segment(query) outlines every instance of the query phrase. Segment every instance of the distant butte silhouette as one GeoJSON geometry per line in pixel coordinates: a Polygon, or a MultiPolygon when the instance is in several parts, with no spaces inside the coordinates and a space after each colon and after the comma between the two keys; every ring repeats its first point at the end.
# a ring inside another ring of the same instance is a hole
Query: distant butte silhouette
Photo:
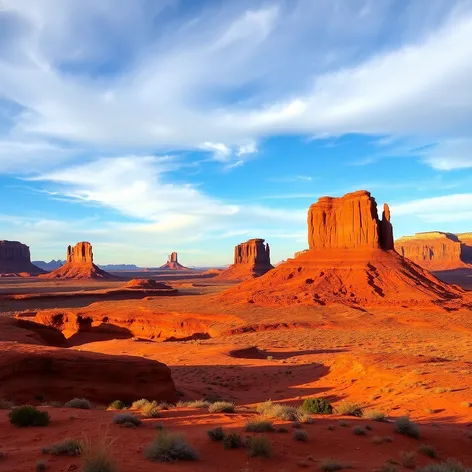
{"type": "Polygon", "coordinates": [[[172,252],[168,257],[168,259],[166,263],[160,267],[159,268],[159,269],[164,270],[190,270],[190,269],[182,265],[178,262],[178,257],[177,252],[172,252]]]}
{"type": "Polygon", "coordinates": [[[17,241],[0,240],[0,276],[26,276],[43,274],[45,272],[40,268],[31,263],[30,254],[30,250],[28,246],[17,241]]]}
{"type": "Polygon", "coordinates": [[[378,215],[376,202],[369,192],[362,190],[339,198],[323,197],[309,208],[307,221],[309,250],[299,252],[298,256],[285,262],[258,279],[244,282],[218,295],[222,302],[237,303],[249,302],[266,305],[295,304],[312,304],[316,305],[339,304],[354,306],[389,306],[418,307],[447,306],[451,307],[472,306],[472,300],[458,287],[445,284],[411,261],[400,256],[394,249],[393,229],[391,224],[389,206],[385,205],[381,220],[378,215]]]}
{"type": "Polygon", "coordinates": [[[42,278],[51,279],[114,279],[116,277],[101,269],[93,263],[93,256],[92,245],[88,242],[79,242],[73,247],[68,245],[65,264],[59,268],[47,274],[41,276],[42,278]]]}

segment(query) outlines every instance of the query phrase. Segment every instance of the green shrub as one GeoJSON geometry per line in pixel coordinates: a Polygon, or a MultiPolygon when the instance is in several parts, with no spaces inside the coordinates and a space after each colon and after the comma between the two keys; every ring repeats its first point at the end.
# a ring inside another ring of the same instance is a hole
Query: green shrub
{"type": "Polygon", "coordinates": [[[411,437],[417,439],[420,437],[420,431],[418,426],[414,423],[410,421],[409,417],[405,416],[399,417],[395,420],[395,425],[394,429],[397,433],[411,437]]]}
{"type": "Polygon", "coordinates": [[[423,444],[419,447],[419,452],[420,452],[425,455],[432,458],[438,458],[438,454],[437,451],[434,446],[423,444]]]}
{"type": "Polygon", "coordinates": [[[49,425],[50,417],[48,412],[42,412],[35,407],[30,405],[24,405],[13,409],[9,412],[8,417],[11,424],[20,427],[35,426],[39,426],[43,427],[49,425]]]}
{"type": "Polygon", "coordinates": [[[65,405],[63,406],[67,408],[84,409],[91,409],[91,404],[87,399],[83,398],[75,398],[63,404],[65,405]]]}
{"type": "Polygon", "coordinates": [[[153,461],[160,462],[172,462],[180,460],[186,460],[191,461],[198,460],[199,456],[197,452],[187,443],[183,435],[163,430],[158,432],[153,442],[147,446],[144,452],[146,458],[153,461]]]}
{"type": "Polygon", "coordinates": [[[325,459],[323,460],[322,460],[319,466],[319,470],[323,471],[324,472],[333,472],[347,468],[346,466],[340,463],[334,459],[325,459]]]}
{"type": "Polygon", "coordinates": [[[223,441],[223,445],[225,449],[233,449],[240,448],[243,444],[242,438],[241,437],[238,433],[234,432],[228,434],[226,434],[223,441]]]}
{"type": "Polygon", "coordinates": [[[107,409],[110,410],[121,410],[126,409],[126,407],[125,403],[120,400],[116,400],[111,403],[110,404],[107,409]]]}
{"type": "Polygon", "coordinates": [[[362,406],[358,403],[342,401],[336,408],[336,413],[339,415],[359,417],[363,416],[362,406]]]}
{"type": "Polygon", "coordinates": [[[247,423],[245,430],[248,432],[270,432],[274,431],[274,427],[272,422],[270,421],[264,420],[260,420],[258,421],[254,421],[247,423]]]}
{"type": "Polygon", "coordinates": [[[270,400],[264,402],[257,405],[257,411],[262,415],[268,418],[276,418],[281,420],[290,421],[297,421],[299,412],[297,408],[293,406],[275,403],[270,400]]]}
{"type": "Polygon", "coordinates": [[[248,446],[248,455],[251,457],[258,457],[269,458],[272,454],[272,446],[270,442],[267,437],[263,436],[255,436],[249,439],[248,446]]]}
{"type": "Polygon", "coordinates": [[[212,441],[223,441],[224,437],[225,439],[225,434],[222,427],[218,427],[207,431],[207,433],[209,437],[212,441]]]}
{"type": "Polygon", "coordinates": [[[121,425],[128,424],[132,424],[135,426],[140,426],[142,423],[140,419],[133,414],[131,413],[122,413],[114,415],[113,419],[113,423],[121,425]]]}
{"type": "Polygon", "coordinates": [[[382,412],[378,410],[372,409],[368,409],[363,412],[363,417],[367,419],[379,422],[383,422],[386,421],[386,415],[382,412]]]}
{"type": "Polygon", "coordinates": [[[332,414],[333,410],[332,405],[323,398],[306,398],[303,402],[301,409],[304,411],[314,414],[332,414]]]}
{"type": "Polygon", "coordinates": [[[308,435],[306,431],[301,430],[297,430],[293,432],[293,438],[295,441],[306,442],[308,441],[308,435]]]}
{"type": "Polygon", "coordinates": [[[217,402],[213,403],[208,407],[208,411],[211,413],[233,413],[235,408],[235,404],[230,402],[222,401],[217,402]]]}
{"type": "Polygon", "coordinates": [[[57,443],[53,445],[48,448],[43,448],[42,452],[57,456],[63,455],[70,456],[80,456],[84,447],[84,443],[78,440],[70,438],[66,438],[63,442],[57,443]]]}
{"type": "Polygon", "coordinates": [[[441,463],[436,463],[427,465],[418,469],[417,468],[417,472],[472,472],[472,469],[466,467],[461,463],[453,459],[449,459],[445,462],[441,463]]]}

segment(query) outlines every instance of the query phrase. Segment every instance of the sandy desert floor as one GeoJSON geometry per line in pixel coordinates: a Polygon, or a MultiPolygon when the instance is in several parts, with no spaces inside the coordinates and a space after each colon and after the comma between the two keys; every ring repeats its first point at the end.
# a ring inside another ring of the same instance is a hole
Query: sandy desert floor
{"type": "Polygon", "coordinates": [[[53,307],[67,313],[80,313],[97,320],[106,314],[122,327],[125,322],[129,332],[118,339],[111,333],[98,329],[75,332],[64,329],[72,349],[114,355],[123,354],[153,359],[167,364],[183,402],[216,395],[237,405],[235,413],[209,413],[207,409],[179,407],[162,412],[162,419],[144,419],[142,426],[132,430],[112,424],[113,413],[100,404],[90,411],[44,406],[51,415],[51,424],[45,428],[16,428],[8,423],[7,410],[0,411],[0,449],[6,456],[0,463],[1,471],[32,471],[38,460],[45,460],[50,471],[74,471],[82,463],[80,458],[43,455],[40,449],[67,437],[96,437],[106,427],[113,440],[112,453],[119,463],[121,471],[182,470],[266,471],[319,470],[325,457],[356,470],[404,470],[453,457],[472,467],[472,319],[470,311],[356,309],[343,306],[311,306],[263,307],[249,304],[215,303],[218,293],[229,285],[205,279],[182,279],[175,277],[170,283],[181,292],[178,296],[112,300],[66,297],[49,300],[30,298],[11,299],[12,294],[39,294],[105,290],[119,286],[117,282],[69,282],[33,281],[28,279],[0,280],[0,294],[11,298],[0,300],[3,316],[24,316],[33,320],[53,307]],[[236,430],[244,436],[260,433],[244,433],[244,425],[258,416],[254,406],[268,399],[297,406],[307,397],[325,397],[335,406],[344,401],[360,403],[363,408],[381,410],[389,420],[381,423],[359,418],[334,415],[313,416],[313,423],[300,425],[308,435],[308,442],[293,441],[293,422],[275,419],[273,424],[287,429],[289,433],[273,432],[266,434],[272,444],[273,453],[270,459],[249,458],[246,449],[225,450],[221,444],[207,439],[207,430],[220,426],[229,431],[236,430]],[[200,454],[200,461],[172,464],[155,464],[145,459],[143,449],[155,434],[155,426],[161,422],[172,431],[183,432],[200,454]],[[394,419],[405,414],[420,426],[421,439],[413,439],[394,432],[394,419]],[[423,443],[437,448],[439,459],[430,459],[418,450],[423,443]],[[147,323],[163,327],[164,337],[149,336],[147,323]],[[353,427],[370,427],[361,435],[354,434],[353,427]],[[393,441],[377,444],[379,438],[391,437],[393,441]],[[389,469],[381,467],[389,460],[396,465],[389,469]],[[406,458],[410,452],[415,454],[410,465],[406,458]]]}

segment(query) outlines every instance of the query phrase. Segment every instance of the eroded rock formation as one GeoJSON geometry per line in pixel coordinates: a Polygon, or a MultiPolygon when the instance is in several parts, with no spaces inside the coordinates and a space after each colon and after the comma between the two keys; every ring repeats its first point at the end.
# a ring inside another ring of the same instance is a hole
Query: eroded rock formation
{"type": "Polygon", "coordinates": [[[472,264],[472,233],[459,233],[461,234],[457,234],[457,236],[461,243],[462,253],[462,260],[468,264],[472,264]]]}
{"type": "Polygon", "coordinates": [[[28,246],[17,241],[10,241],[2,240],[0,243],[0,275],[25,275],[23,276],[32,275],[37,275],[43,273],[43,270],[31,263],[30,254],[30,250],[28,246]]]}
{"type": "Polygon", "coordinates": [[[189,270],[189,269],[178,262],[178,257],[177,252],[172,252],[168,257],[167,263],[160,267],[158,268],[160,269],[183,270],[189,270]]]}
{"type": "Polygon", "coordinates": [[[99,268],[93,261],[93,253],[91,244],[88,242],[80,242],[73,246],[68,246],[66,256],[67,256],[65,264],[59,268],[40,277],[51,279],[59,278],[60,279],[111,279],[116,277],[99,268]]]}
{"type": "Polygon", "coordinates": [[[310,249],[337,248],[341,249],[358,248],[365,248],[389,250],[393,249],[393,231],[390,222],[390,214],[389,207],[385,204],[382,220],[379,220],[376,201],[368,191],[358,191],[339,198],[327,197],[321,197],[318,202],[310,206],[308,213],[308,241],[310,249]]]}
{"type": "Polygon", "coordinates": [[[463,245],[457,236],[451,233],[437,232],[429,232],[425,233],[418,233],[413,236],[408,236],[400,238],[395,242],[395,248],[399,254],[415,262],[421,266],[430,270],[445,270],[463,267],[466,265],[462,255],[463,249],[463,245]]]}
{"type": "Polygon", "coordinates": [[[354,306],[391,306],[414,307],[419,309],[439,306],[451,309],[463,307],[472,308],[472,301],[460,287],[447,285],[422,268],[393,250],[393,234],[389,208],[385,205],[382,220],[378,216],[376,203],[368,191],[359,191],[340,198],[323,197],[308,210],[308,239],[310,249],[287,261],[256,280],[248,280],[220,294],[218,299],[222,303],[252,303],[266,305],[301,304],[324,305],[333,303],[354,306]]]}
{"type": "Polygon", "coordinates": [[[243,280],[261,276],[273,268],[270,262],[270,249],[269,244],[265,244],[265,239],[255,238],[235,246],[234,251],[234,263],[227,269],[218,275],[216,278],[230,280],[243,280]]]}

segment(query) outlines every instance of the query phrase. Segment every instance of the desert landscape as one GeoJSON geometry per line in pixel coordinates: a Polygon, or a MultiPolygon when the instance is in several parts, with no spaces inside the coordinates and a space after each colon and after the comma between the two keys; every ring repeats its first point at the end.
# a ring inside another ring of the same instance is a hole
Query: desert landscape
{"type": "Polygon", "coordinates": [[[15,242],[1,241],[0,318],[0,446],[2,471],[66,471],[162,470],[293,471],[303,469],[329,471],[348,469],[365,471],[436,470],[464,471],[471,465],[472,431],[472,297],[463,274],[470,270],[466,243],[441,232],[394,242],[388,204],[379,218],[375,199],[366,191],[357,191],[340,198],[322,197],[309,208],[307,220],[308,248],[273,268],[268,245],[261,239],[251,239],[235,247],[233,265],[225,269],[201,271],[184,268],[174,252],[164,266],[140,273],[122,271],[111,274],[95,266],[91,243],[83,242],[68,247],[64,265],[48,273],[31,265],[28,246],[15,242]],[[427,271],[432,265],[439,278],[447,268],[449,284],[427,271]],[[49,417],[45,424],[34,426],[36,415],[49,417]]]}

